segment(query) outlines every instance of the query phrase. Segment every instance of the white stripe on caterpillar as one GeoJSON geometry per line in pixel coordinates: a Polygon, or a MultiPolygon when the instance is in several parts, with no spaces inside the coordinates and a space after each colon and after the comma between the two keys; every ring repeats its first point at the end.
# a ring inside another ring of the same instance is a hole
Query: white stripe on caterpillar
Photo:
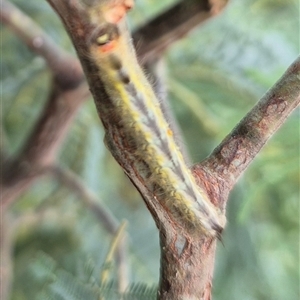
{"type": "Polygon", "coordinates": [[[106,23],[96,29],[90,40],[90,54],[99,71],[99,75],[112,102],[121,126],[131,144],[131,152],[137,161],[141,161],[141,169],[146,166],[146,170],[143,175],[147,186],[166,209],[171,217],[183,227],[187,225],[195,232],[200,229],[206,236],[219,238],[224,226],[223,217],[216,207],[209,201],[208,197],[197,185],[194,178],[185,163],[181,153],[176,144],[172,133],[164,117],[157,99],[151,87],[137,62],[133,48],[127,36],[119,35],[118,29],[114,24],[106,23]]]}

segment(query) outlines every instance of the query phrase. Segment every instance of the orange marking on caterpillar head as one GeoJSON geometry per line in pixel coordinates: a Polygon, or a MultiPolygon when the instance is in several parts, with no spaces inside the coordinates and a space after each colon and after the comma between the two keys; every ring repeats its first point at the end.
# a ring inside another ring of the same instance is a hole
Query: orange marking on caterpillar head
{"type": "Polygon", "coordinates": [[[106,53],[111,51],[114,50],[117,44],[117,42],[113,40],[114,41],[111,41],[104,45],[100,46],[99,45],[99,49],[102,53],[106,53]]]}

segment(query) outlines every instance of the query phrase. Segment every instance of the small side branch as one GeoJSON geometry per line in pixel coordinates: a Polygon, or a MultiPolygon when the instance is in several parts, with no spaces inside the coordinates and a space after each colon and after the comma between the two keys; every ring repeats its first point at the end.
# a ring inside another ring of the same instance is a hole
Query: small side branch
{"type": "MultiPolygon", "coordinates": [[[[241,121],[233,130],[212,153],[205,161],[194,166],[194,172],[197,173],[197,169],[202,168],[206,170],[216,178],[218,179],[221,185],[225,185],[229,191],[234,185],[243,172],[274,133],[284,122],[286,119],[299,104],[300,100],[300,57],[298,57],[278,81],[263,97],[257,104],[241,121]]],[[[224,203],[220,203],[222,207],[224,203]]]]}
{"type": "Polygon", "coordinates": [[[72,172],[57,166],[53,167],[50,167],[49,170],[55,177],[59,181],[72,192],[76,193],[79,198],[84,204],[87,207],[92,211],[99,222],[109,233],[115,235],[119,227],[119,223],[114,217],[109,210],[102,205],[100,207],[98,197],[90,190],[86,186],[78,176],[72,172]]]}

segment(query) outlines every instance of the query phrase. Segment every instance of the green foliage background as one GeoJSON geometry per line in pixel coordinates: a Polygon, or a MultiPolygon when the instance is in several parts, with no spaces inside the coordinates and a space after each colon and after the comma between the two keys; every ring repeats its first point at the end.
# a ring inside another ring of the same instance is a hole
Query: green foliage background
{"type": "MultiPolygon", "coordinates": [[[[223,14],[209,21],[172,47],[166,54],[167,76],[170,102],[182,128],[183,135],[176,137],[187,145],[194,163],[204,159],[283,73],[299,52],[299,4],[297,0],[232,0],[223,14]]],[[[215,300],[298,299],[299,293],[299,111],[296,111],[275,135],[252,164],[231,194],[227,214],[228,222],[224,235],[225,248],[219,244],[213,291],[215,300]]],[[[95,299],[95,291],[101,269],[112,239],[77,197],[59,182],[49,177],[36,182],[33,187],[20,198],[13,208],[14,218],[23,218],[17,233],[14,251],[14,282],[12,299],[95,299]],[[35,216],[43,214],[42,221],[35,221],[35,216]],[[80,289],[76,297],[74,289],[80,289]]],[[[77,173],[119,220],[128,219],[129,257],[132,283],[143,282],[150,287],[158,282],[159,268],[159,250],[157,229],[140,197],[103,145],[103,131],[91,99],[79,112],[59,155],[59,164],[77,173]]],[[[6,27],[1,26],[2,71],[1,75],[2,97],[2,147],[11,154],[17,153],[30,131],[46,100],[50,81],[50,74],[42,58],[36,57],[6,27]]],[[[16,4],[29,15],[62,47],[74,52],[69,40],[58,18],[45,1],[15,0],[16,4]]],[[[155,15],[174,1],[137,0],[130,22],[133,28],[155,15]]],[[[130,299],[150,299],[154,291],[139,284],[130,299]]],[[[110,295],[108,299],[118,297],[110,295]]]]}

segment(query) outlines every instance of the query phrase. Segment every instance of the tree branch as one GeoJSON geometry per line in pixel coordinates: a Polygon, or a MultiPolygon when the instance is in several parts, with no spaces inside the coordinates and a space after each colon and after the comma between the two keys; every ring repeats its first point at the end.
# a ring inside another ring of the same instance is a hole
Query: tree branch
{"type": "Polygon", "coordinates": [[[89,97],[89,92],[86,83],[74,89],[64,91],[59,89],[59,87],[54,87],[40,118],[37,122],[31,134],[17,158],[11,160],[9,159],[3,162],[3,169],[1,181],[1,187],[2,191],[1,200],[1,204],[3,208],[9,205],[24,191],[30,186],[33,181],[43,173],[44,168],[53,163],[56,158],[57,152],[68,131],[68,129],[80,105],[89,97]]]}
{"type": "MultiPolygon", "coordinates": [[[[4,181],[4,204],[8,205],[16,198],[19,193],[27,188],[33,180],[43,173],[43,168],[51,164],[55,158],[57,150],[77,109],[88,95],[86,88],[82,83],[82,70],[73,58],[64,53],[51,42],[36,25],[19,12],[14,11],[13,6],[6,1],[1,19],[8,24],[20,36],[31,49],[45,58],[54,75],[53,88],[47,105],[41,117],[18,158],[6,163],[4,181]],[[22,24],[15,20],[25,18],[22,24]]],[[[161,35],[156,36],[160,42],[138,51],[145,61],[157,55],[173,42],[181,37],[198,24],[207,18],[206,5],[198,6],[195,0],[192,6],[190,1],[185,9],[185,1],[178,6],[180,14],[175,13],[176,9],[170,13],[163,14],[163,18],[175,26],[176,30],[171,27],[165,27],[161,35]],[[200,18],[196,17],[195,11],[199,12],[200,18]],[[168,40],[168,43],[162,43],[162,40],[168,40]],[[152,52],[147,57],[147,51],[152,52]],[[194,8],[189,10],[190,6],[194,8]],[[179,19],[180,15],[184,16],[179,19]]],[[[185,237],[179,236],[172,226],[172,222],[167,214],[155,202],[151,201],[152,195],[145,187],[144,182],[138,176],[137,170],[133,169],[134,161],[128,160],[129,165],[123,167],[131,177],[145,199],[147,205],[152,212],[158,225],[161,229],[161,237],[162,245],[175,245],[176,240],[186,240],[186,245],[192,245],[185,237]]],[[[84,28],[84,16],[75,15],[71,16],[80,22],[76,26],[84,28]]],[[[165,26],[158,17],[156,21],[150,22],[151,32],[153,32],[153,26],[165,26]]],[[[79,51],[85,48],[80,42],[86,43],[86,40],[79,38],[79,51]]],[[[60,6],[59,11],[69,15],[69,11],[60,6]]],[[[211,270],[207,269],[208,277],[203,280],[204,284],[210,278],[211,270]]],[[[167,260],[172,251],[166,255],[162,255],[162,261],[167,260]]],[[[167,273],[163,273],[161,281],[165,283],[167,273]]],[[[97,71],[87,64],[87,71],[97,71]]],[[[165,284],[161,283],[161,294],[166,288],[165,284]]],[[[182,260],[178,267],[183,268],[182,260]]],[[[147,26],[139,33],[144,30],[147,34],[147,26]]],[[[56,6],[64,5],[56,2],[56,6]]],[[[104,98],[106,93],[101,93],[104,98]]],[[[54,1],[48,1],[54,5],[54,1]]],[[[183,253],[187,253],[181,249],[183,253]]]]}
{"type": "Polygon", "coordinates": [[[241,121],[233,130],[212,153],[206,160],[195,165],[193,169],[195,176],[203,176],[203,170],[210,179],[208,180],[214,182],[213,186],[219,190],[212,194],[220,194],[219,188],[221,188],[223,196],[215,203],[224,209],[227,195],[243,172],[278,128],[283,124],[286,119],[299,104],[300,100],[300,57],[298,57],[277,82],[262,98],[257,104],[241,121]]]}
{"type": "MultiPolygon", "coordinates": [[[[3,1],[0,14],[1,21],[12,29],[25,43],[31,50],[45,58],[45,59],[53,73],[54,77],[52,85],[53,87],[46,106],[41,116],[24,146],[18,157],[14,159],[7,159],[2,156],[1,158],[4,163],[2,172],[1,185],[2,192],[1,197],[1,202],[2,212],[24,191],[28,188],[35,179],[44,174],[45,170],[44,166],[50,165],[55,159],[57,151],[77,110],[88,96],[86,88],[82,82],[83,77],[83,73],[77,59],[72,57],[56,46],[54,42],[31,20],[10,2],[3,1]]],[[[189,18],[188,14],[194,15],[194,10],[186,9],[185,18],[181,18],[187,25],[182,26],[180,37],[172,27],[167,27],[158,38],[164,40],[165,36],[169,36],[168,43],[175,41],[196,25],[198,21],[189,22],[189,18]],[[170,35],[167,30],[171,31],[170,35]]],[[[139,52],[143,57],[143,61],[147,62],[147,58],[154,58],[154,53],[159,53],[167,47],[166,43],[162,49],[160,43],[153,43],[151,49],[143,46],[139,52]],[[152,54],[147,56],[148,50],[151,50],[152,54]],[[158,46],[159,52],[154,48],[158,46]]],[[[164,19],[169,23],[168,18],[173,18],[172,14],[163,13],[163,15],[136,32],[136,40],[140,39],[142,31],[148,33],[147,26],[153,27],[157,21],[164,19]]],[[[144,38],[140,45],[148,43],[146,39],[144,38]]],[[[184,11],[183,5],[176,7],[184,11]]],[[[172,22],[175,27],[181,23],[172,22]]],[[[205,17],[198,19],[199,22],[207,18],[205,17]]]]}
{"type": "Polygon", "coordinates": [[[57,166],[53,167],[49,167],[49,171],[53,174],[56,179],[71,191],[77,194],[78,198],[82,201],[87,208],[92,211],[99,222],[110,234],[114,235],[117,231],[120,225],[118,221],[114,217],[108,209],[104,205],[100,205],[98,197],[90,190],[86,186],[78,176],[72,172],[57,166]]]}
{"type": "MultiPolygon", "coordinates": [[[[189,223],[194,220],[201,223],[201,219],[194,219],[192,205],[184,211],[186,203],[184,199],[175,208],[171,202],[164,202],[170,196],[172,200],[172,190],[167,190],[169,184],[164,185],[148,174],[158,169],[148,169],[151,162],[156,163],[156,153],[152,153],[150,159],[145,147],[146,156],[139,157],[139,152],[134,150],[139,138],[134,134],[140,134],[141,130],[138,124],[134,133],[133,120],[125,120],[126,114],[121,114],[118,104],[124,102],[124,112],[127,108],[128,96],[134,102],[138,102],[140,112],[149,124],[148,117],[158,113],[152,127],[160,140],[165,136],[165,124],[160,112],[156,105],[156,100],[144,78],[141,74],[131,51],[127,32],[121,17],[108,23],[107,19],[111,20],[113,12],[117,9],[122,10],[123,1],[109,2],[100,2],[96,5],[83,8],[75,1],[70,2],[66,1],[48,0],[62,19],[66,28],[72,39],[85,70],[98,111],[106,131],[105,141],[111,152],[143,197],[159,228],[162,253],[161,264],[161,275],[159,291],[159,299],[172,299],[199,295],[207,300],[210,296],[215,244],[215,240],[211,235],[201,231],[194,235],[193,230],[195,223],[189,223]],[[143,96],[152,98],[155,108],[147,114],[148,107],[144,108],[143,96]],[[123,90],[127,83],[127,89],[139,86],[139,93],[126,94],[128,90],[123,90]],[[177,216],[192,216],[181,223],[175,221],[177,216]],[[110,57],[104,54],[111,51],[110,57]],[[143,157],[147,157],[147,161],[143,161],[143,157]],[[132,79],[134,86],[129,84],[132,79]],[[159,127],[155,122],[161,122],[159,127]],[[155,191],[158,186],[161,190],[155,191]],[[111,6],[107,9],[106,4],[111,6]],[[97,21],[93,20],[94,15],[97,21]],[[114,74],[119,74],[115,78],[114,74]],[[135,82],[138,78],[140,82],[135,82]]],[[[181,172],[189,172],[183,166],[181,172]]],[[[151,143],[149,147],[155,150],[151,143]]],[[[213,209],[208,212],[214,214],[213,209]]],[[[176,146],[172,150],[177,151],[176,146]]],[[[205,205],[211,205],[205,201],[205,205]]],[[[167,151],[168,146],[164,146],[167,151]]],[[[161,176],[160,172],[156,175],[161,176]]]]}
{"type": "MultiPolygon", "coordinates": [[[[135,161],[135,158],[123,150],[125,138],[116,136],[115,128],[111,125],[108,117],[103,113],[102,120],[107,131],[106,141],[111,151],[143,196],[147,205],[153,216],[160,231],[162,254],[162,264],[159,295],[161,299],[174,299],[180,295],[180,297],[189,297],[195,294],[202,299],[210,299],[211,282],[215,247],[215,241],[209,238],[192,236],[188,234],[175,224],[168,213],[163,209],[146,184],[143,176],[135,161]]],[[[241,122],[225,140],[215,150],[210,157],[201,164],[197,164],[193,169],[195,175],[199,180],[199,184],[207,193],[214,204],[218,204],[223,211],[228,193],[238,178],[265,143],[291,112],[299,103],[299,58],[276,85],[266,95],[258,104],[241,122]]],[[[107,91],[95,74],[99,71],[89,60],[85,55],[89,51],[86,37],[93,33],[88,23],[89,18],[85,11],[76,7],[77,1],[68,1],[48,0],[60,15],[71,36],[83,63],[95,96],[96,104],[100,111],[101,103],[109,104],[107,91]]],[[[149,47],[149,56],[144,56],[143,61],[156,55],[152,49],[156,48],[158,53],[164,50],[163,41],[154,47],[149,47]]],[[[210,2],[219,3],[224,1],[213,0],[210,2]]],[[[203,20],[207,17],[202,15],[203,20]]],[[[174,41],[173,35],[170,40],[174,41]]]]}
{"type": "Polygon", "coordinates": [[[227,0],[221,5],[219,0],[215,1],[212,3],[208,0],[185,0],[178,3],[153,19],[149,21],[146,25],[136,30],[133,34],[133,38],[138,57],[142,63],[149,61],[153,61],[161,56],[162,53],[172,44],[182,38],[193,29],[208,19],[212,17],[215,13],[220,12],[227,2],[227,0]]]}

